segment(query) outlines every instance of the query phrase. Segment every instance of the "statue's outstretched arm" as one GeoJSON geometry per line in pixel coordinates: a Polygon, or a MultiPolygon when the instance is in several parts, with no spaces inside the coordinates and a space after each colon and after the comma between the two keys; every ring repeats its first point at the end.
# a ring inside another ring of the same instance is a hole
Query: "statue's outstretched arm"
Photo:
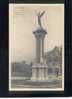
{"type": "Polygon", "coordinates": [[[41,18],[44,14],[46,12],[44,11],[43,11],[40,15],[41,18]]]}

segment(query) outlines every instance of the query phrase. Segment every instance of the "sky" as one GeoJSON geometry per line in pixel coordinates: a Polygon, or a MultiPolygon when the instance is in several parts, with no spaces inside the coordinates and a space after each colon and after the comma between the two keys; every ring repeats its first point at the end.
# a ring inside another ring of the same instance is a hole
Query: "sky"
{"type": "Polygon", "coordinates": [[[43,28],[47,31],[47,35],[45,36],[44,45],[44,52],[50,51],[51,50],[56,46],[60,46],[60,45],[64,46],[64,5],[62,4],[36,4],[38,5],[34,4],[35,5],[31,4],[10,4],[9,7],[9,47],[10,57],[12,62],[19,61],[24,61],[22,60],[31,61],[33,59],[35,59],[35,50],[36,52],[35,38],[33,34],[33,31],[37,29],[38,27],[37,13],[40,11],[40,12],[45,11],[45,13],[43,17],[42,18],[42,24],[43,28]]]}

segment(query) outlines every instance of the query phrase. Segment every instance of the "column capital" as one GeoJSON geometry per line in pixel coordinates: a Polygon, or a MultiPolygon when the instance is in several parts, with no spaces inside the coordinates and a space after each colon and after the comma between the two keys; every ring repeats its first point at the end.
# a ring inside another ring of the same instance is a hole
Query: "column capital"
{"type": "Polygon", "coordinates": [[[37,30],[33,31],[33,34],[36,35],[46,35],[47,34],[46,30],[42,28],[38,28],[37,30]]]}

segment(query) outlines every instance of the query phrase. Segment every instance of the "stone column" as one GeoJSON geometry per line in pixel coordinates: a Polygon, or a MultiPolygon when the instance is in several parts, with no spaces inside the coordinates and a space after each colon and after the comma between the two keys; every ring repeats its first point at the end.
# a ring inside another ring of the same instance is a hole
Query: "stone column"
{"type": "Polygon", "coordinates": [[[34,34],[36,41],[36,61],[32,67],[32,76],[31,80],[41,81],[48,80],[48,70],[47,66],[44,62],[44,41],[45,35],[48,33],[42,28],[38,28],[37,30],[32,33],[34,34]]]}
{"type": "Polygon", "coordinates": [[[45,31],[41,29],[42,30],[35,31],[33,32],[35,36],[36,40],[36,63],[43,63],[44,59],[43,61],[44,57],[44,40],[46,33],[46,31],[45,31]]]}
{"type": "Polygon", "coordinates": [[[36,40],[36,63],[40,63],[40,39],[37,35],[36,40]]]}

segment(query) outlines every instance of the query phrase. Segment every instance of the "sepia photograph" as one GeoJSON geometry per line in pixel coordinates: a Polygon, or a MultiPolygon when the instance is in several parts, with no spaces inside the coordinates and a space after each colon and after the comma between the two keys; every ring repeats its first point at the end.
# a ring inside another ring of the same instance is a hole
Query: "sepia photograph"
{"type": "Polygon", "coordinates": [[[64,50],[64,4],[9,4],[9,90],[12,91],[64,91],[64,50]]]}

